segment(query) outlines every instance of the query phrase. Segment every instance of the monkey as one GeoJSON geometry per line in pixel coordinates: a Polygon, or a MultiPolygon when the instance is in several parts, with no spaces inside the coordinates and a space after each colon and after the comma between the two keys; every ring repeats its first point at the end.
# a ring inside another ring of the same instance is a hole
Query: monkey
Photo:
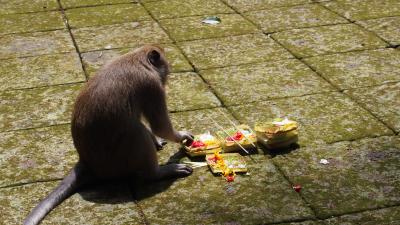
{"type": "Polygon", "coordinates": [[[24,225],[38,224],[49,212],[83,186],[94,181],[105,181],[115,179],[138,177],[148,180],[159,180],[169,178],[185,177],[192,173],[192,168],[183,164],[173,164],[159,165],[156,152],[165,144],[158,137],[178,143],[185,141],[193,142],[193,135],[187,131],[176,131],[173,127],[169,117],[166,101],[165,87],[170,69],[163,49],[156,45],[145,45],[111,61],[98,70],[94,76],[90,78],[76,98],[72,114],[71,125],[71,132],[74,146],[79,156],[78,162],[71,171],[51,193],[34,208],[24,221],[24,225]],[[148,122],[149,128],[144,125],[142,117],[148,122]]]}

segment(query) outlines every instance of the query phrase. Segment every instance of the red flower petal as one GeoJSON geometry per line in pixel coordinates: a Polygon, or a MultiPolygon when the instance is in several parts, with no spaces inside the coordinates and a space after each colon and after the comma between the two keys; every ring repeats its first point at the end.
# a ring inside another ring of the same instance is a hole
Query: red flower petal
{"type": "Polygon", "coordinates": [[[297,184],[293,186],[293,188],[296,192],[300,192],[302,188],[303,187],[299,184],[297,184]]]}
{"type": "Polygon", "coordinates": [[[197,148],[198,147],[204,147],[205,145],[203,142],[199,141],[193,141],[191,145],[191,147],[197,148]]]}

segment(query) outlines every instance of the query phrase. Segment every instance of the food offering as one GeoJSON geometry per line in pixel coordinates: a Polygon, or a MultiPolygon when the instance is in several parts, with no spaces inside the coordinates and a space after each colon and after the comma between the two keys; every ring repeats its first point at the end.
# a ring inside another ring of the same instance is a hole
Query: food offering
{"type": "Polygon", "coordinates": [[[224,152],[229,152],[238,151],[242,148],[239,146],[241,146],[246,149],[250,149],[255,147],[255,143],[257,142],[257,138],[256,134],[252,131],[248,125],[239,125],[234,128],[223,130],[217,132],[217,136],[221,139],[222,147],[224,150],[224,152]]]}
{"type": "Polygon", "coordinates": [[[297,130],[298,126],[297,122],[287,119],[278,118],[271,121],[259,123],[255,123],[255,130],[257,137],[258,141],[266,147],[270,149],[286,148],[298,141],[298,132],[297,130]]]}
{"type": "Polygon", "coordinates": [[[213,173],[219,173],[225,178],[227,182],[231,182],[235,180],[236,173],[243,173],[247,172],[246,162],[244,158],[244,157],[237,153],[228,153],[220,154],[220,152],[215,150],[214,154],[210,154],[206,155],[206,161],[212,172],[213,173]]]}
{"type": "Polygon", "coordinates": [[[184,148],[187,154],[193,157],[198,156],[203,156],[207,154],[211,154],[215,151],[221,151],[221,145],[219,140],[208,132],[203,134],[197,135],[195,135],[194,140],[189,146],[185,145],[185,142],[184,144],[184,148]]]}

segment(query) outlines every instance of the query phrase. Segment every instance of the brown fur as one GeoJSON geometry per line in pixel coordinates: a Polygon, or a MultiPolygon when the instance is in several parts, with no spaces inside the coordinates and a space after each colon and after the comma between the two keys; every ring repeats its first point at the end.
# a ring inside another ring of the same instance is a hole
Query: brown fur
{"type": "Polygon", "coordinates": [[[103,180],[127,177],[137,175],[150,180],[155,180],[170,177],[186,176],[191,174],[192,168],[179,164],[170,164],[159,167],[156,152],[159,145],[154,135],[176,142],[180,142],[186,139],[192,141],[192,135],[187,132],[178,132],[173,129],[168,113],[164,88],[169,70],[169,66],[165,58],[163,50],[158,46],[146,45],[116,59],[100,69],[94,77],[90,79],[77,98],[72,116],[71,129],[74,144],[79,155],[79,162],[71,172],[52,193],[37,206],[23,224],[38,224],[48,212],[76,191],[76,189],[91,180],[103,180]],[[141,121],[142,115],[147,120],[151,128],[151,132],[141,121]]]}
{"type": "Polygon", "coordinates": [[[89,167],[99,178],[110,178],[131,175],[138,173],[147,178],[157,176],[158,165],[153,137],[139,120],[143,114],[156,135],[175,142],[179,142],[185,138],[189,138],[187,134],[174,131],[169,118],[166,104],[164,87],[169,71],[169,66],[166,60],[162,49],[155,46],[144,46],[113,61],[100,70],[88,83],[77,99],[73,115],[71,129],[75,146],[79,154],[81,162],[89,167]]]}

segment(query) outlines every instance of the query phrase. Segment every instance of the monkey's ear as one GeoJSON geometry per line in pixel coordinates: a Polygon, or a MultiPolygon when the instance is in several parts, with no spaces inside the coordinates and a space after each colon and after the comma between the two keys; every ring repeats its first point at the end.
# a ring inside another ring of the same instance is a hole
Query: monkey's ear
{"type": "Polygon", "coordinates": [[[160,53],[158,52],[159,51],[153,50],[152,51],[148,53],[148,59],[150,63],[156,67],[158,67],[160,64],[160,53]]]}

